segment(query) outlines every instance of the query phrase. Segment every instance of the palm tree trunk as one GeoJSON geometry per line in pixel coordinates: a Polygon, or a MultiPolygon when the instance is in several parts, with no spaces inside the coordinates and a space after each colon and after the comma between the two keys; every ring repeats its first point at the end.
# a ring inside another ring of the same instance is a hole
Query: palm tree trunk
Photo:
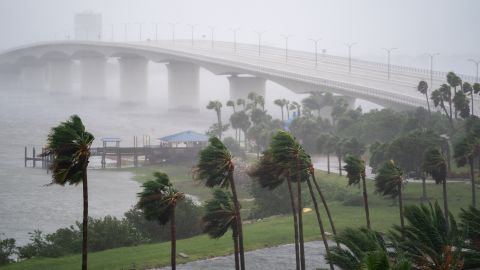
{"type": "Polygon", "coordinates": [[[339,175],[342,176],[342,169],[341,156],[337,156],[338,160],[339,168],[338,167],[339,171],[339,175]]]}
{"type": "Polygon", "coordinates": [[[475,207],[476,207],[476,189],[475,182],[474,165],[474,161],[473,157],[471,157],[469,158],[470,168],[471,181],[472,197],[472,206],[475,207]]]}
{"type": "Polygon", "coordinates": [[[174,270],[176,269],[176,229],[175,212],[176,204],[174,201],[173,204],[172,211],[170,219],[171,231],[171,269],[174,270]]]}
{"type": "Polygon", "coordinates": [[[431,118],[431,111],[429,101],[428,95],[428,91],[425,92],[425,93],[427,104],[428,111],[431,118]]]}
{"type": "Polygon", "coordinates": [[[327,153],[327,173],[330,174],[330,153],[327,153]]]}
{"type": "Polygon", "coordinates": [[[284,123],[284,115],[283,106],[281,106],[281,111],[282,123],[284,123]]]}
{"type": "Polygon", "coordinates": [[[471,96],[471,115],[474,115],[474,103],[473,88],[470,92],[471,96]]]}
{"type": "Polygon", "coordinates": [[[220,111],[217,111],[217,117],[219,132],[219,139],[223,138],[222,137],[222,130],[223,132],[222,128],[221,113],[220,111]]]}
{"type": "Polygon", "coordinates": [[[426,177],[425,173],[422,173],[422,199],[425,200],[427,199],[426,182],[426,177]]]}
{"type": "MultiPolygon", "coordinates": [[[[307,182],[310,194],[311,197],[314,205],[316,215],[320,230],[322,238],[326,251],[327,254],[331,253],[330,252],[327,237],[326,237],[324,228],[319,211],[318,205],[313,190],[310,180],[309,178],[307,181],[307,182]]],[[[333,266],[334,265],[330,263],[330,269],[333,270],[334,270],[333,266]]]]}
{"type": "MultiPolygon", "coordinates": [[[[334,237],[336,238],[337,235],[335,226],[328,206],[325,198],[323,195],[323,194],[314,174],[315,173],[311,173],[312,179],[319,195],[326,211],[329,221],[334,237]]],[[[337,240],[337,245],[339,248],[339,244],[337,240]]]]}
{"type": "Polygon", "coordinates": [[[446,219],[447,229],[449,225],[449,216],[448,203],[447,188],[446,177],[442,182],[443,193],[444,207],[445,221],[446,219]]]}
{"type": "Polygon", "coordinates": [[[403,206],[402,189],[402,183],[400,183],[398,184],[399,192],[398,196],[399,204],[400,221],[401,225],[402,233],[403,235],[404,225],[404,217],[403,206]]]}
{"type": "MultiPolygon", "coordinates": [[[[457,113],[457,109],[454,105],[454,111],[455,119],[459,118],[458,117],[457,113]]],[[[455,97],[457,93],[456,88],[455,86],[454,88],[454,97],[455,97]]]]}
{"type": "Polygon", "coordinates": [[[370,229],[371,229],[371,227],[369,211],[368,199],[367,190],[365,176],[362,176],[363,193],[364,205],[366,217],[367,228],[370,229]]]}
{"type": "Polygon", "coordinates": [[[87,262],[88,260],[88,189],[87,172],[87,168],[85,167],[82,172],[83,176],[83,209],[82,240],[82,270],[87,270],[88,268],[87,262]]]}
{"type": "Polygon", "coordinates": [[[235,264],[235,268],[236,270],[240,270],[239,255],[238,235],[238,231],[235,225],[233,228],[233,231],[232,236],[234,243],[234,252],[235,264]]]}
{"type": "Polygon", "coordinates": [[[454,119],[453,118],[452,105],[452,100],[450,97],[449,102],[449,106],[450,116],[450,120],[454,119]]]}
{"type": "Polygon", "coordinates": [[[229,171],[229,180],[232,192],[233,199],[235,210],[236,220],[238,232],[239,240],[238,242],[240,258],[240,265],[242,270],[245,270],[244,250],[243,243],[243,238],[242,221],[240,213],[240,206],[238,200],[235,184],[233,174],[233,169],[229,171]]]}
{"type": "Polygon", "coordinates": [[[297,190],[298,212],[298,216],[299,238],[300,258],[301,266],[301,270],[305,270],[305,255],[304,246],[303,227],[303,213],[302,215],[303,209],[302,201],[301,184],[301,173],[298,166],[299,162],[298,160],[297,163],[297,190]]]}
{"type": "Polygon", "coordinates": [[[287,176],[287,181],[289,193],[291,204],[293,218],[294,224],[294,231],[295,247],[296,265],[296,269],[299,270],[300,268],[299,244],[298,235],[298,223],[296,211],[295,206],[295,200],[294,200],[292,188],[290,175],[287,176]]]}

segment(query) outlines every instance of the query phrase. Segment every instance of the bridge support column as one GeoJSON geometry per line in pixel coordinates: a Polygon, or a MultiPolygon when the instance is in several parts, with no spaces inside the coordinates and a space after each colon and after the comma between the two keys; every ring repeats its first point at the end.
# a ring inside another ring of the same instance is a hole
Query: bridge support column
{"type": "Polygon", "coordinates": [[[45,82],[46,84],[45,75],[46,77],[45,67],[42,65],[28,65],[21,68],[20,76],[20,80],[21,86],[24,89],[45,89],[45,82]]]}
{"type": "Polygon", "coordinates": [[[148,61],[146,58],[138,56],[125,56],[120,58],[119,57],[120,73],[120,84],[121,98],[122,102],[131,103],[139,103],[147,99],[148,85],[148,61]]]}
{"type": "Polygon", "coordinates": [[[185,62],[171,62],[167,64],[168,76],[168,89],[169,109],[180,110],[199,110],[199,68],[197,65],[185,62]]]}
{"type": "Polygon", "coordinates": [[[5,89],[9,90],[14,89],[18,87],[19,78],[19,74],[20,72],[14,68],[12,68],[13,64],[0,64],[0,89],[5,89]]]}
{"type": "Polygon", "coordinates": [[[54,60],[50,60],[48,64],[48,77],[49,93],[70,93],[72,89],[72,61],[68,59],[56,59],[54,60]]]}
{"type": "Polygon", "coordinates": [[[233,75],[228,77],[230,85],[230,100],[236,100],[240,98],[246,99],[249,93],[253,92],[259,95],[265,96],[266,88],[266,81],[264,78],[254,77],[238,77],[237,75],[233,75]]]}
{"type": "Polygon", "coordinates": [[[106,67],[106,61],[105,57],[85,57],[80,59],[81,77],[81,92],[83,98],[105,98],[106,77],[105,79],[106,67]]]}

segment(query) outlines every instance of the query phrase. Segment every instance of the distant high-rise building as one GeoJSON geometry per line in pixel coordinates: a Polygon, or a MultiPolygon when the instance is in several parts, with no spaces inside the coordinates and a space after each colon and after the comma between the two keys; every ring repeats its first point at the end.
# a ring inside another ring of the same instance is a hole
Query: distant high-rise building
{"type": "Polygon", "coordinates": [[[74,21],[74,27],[75,39],[80,40],[102,40],[102,14],[89,11],[85,11],[80,13],[75,14],[74,21]]]}

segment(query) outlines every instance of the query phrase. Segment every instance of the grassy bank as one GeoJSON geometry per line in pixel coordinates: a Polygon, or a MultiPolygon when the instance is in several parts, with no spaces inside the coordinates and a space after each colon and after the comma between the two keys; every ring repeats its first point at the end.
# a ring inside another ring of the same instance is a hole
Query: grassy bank
{"type": "MultiPolygon", "coordinates": [[[[121,248],[91,253],[89,259],[90,269],[131,269],[133,264],[139,269],[169,265],[169,252],[170,244],[166,243],[142,245],[134,247],[121,248]]],[[[365,224],[363,206],[360,204],[356,205],[357,199],[361,196],[359,188],[346,186],[347,181],[345,177],[318,172],[318,178],[323,186],[329,187],[329,202],[334,220],[339,230],[349,227],[361,226],[365,224]],[[335,197],[346,196],[350,200],[341,200],[335,197]]],[[[244,225],[246,250],[250,250],[293,242],[292,224],[290,216],[276,216],[244,225]]],[[[233,253],[231,234],[227,235],[217,240],[213,240],[204,235],[177,241],[177,251],[187,254],[189,258],[178,258],[180,263],[233,253]]],[[[398,208],[391,199],[384,199],[373,193],[373,181],[368,181],[369,196],[372,225],[373,229],[384,231],[390,230],[392,224],[399,224],[398,208]]],[[[149,178],[152,172],[156,170],[161,170],[170,174],[176,186],[188,193],[198,196],[203,199],[209,196],[209,190],[194,184],[186,168],[182,169],[178,166],[163,166],[159,168],[153,167],[130,169],[135,175],[135,179],[142,182],[149,178]]],[[[63,270],[79,268],[81,259],[80,255],[51,259],[34,259],[0,268],[4,270],[15,269],[36,270],[40,269],[63,270]]],[[[456,216],[461,208],[468,206],[471,200],[470,184],[462,182],[448,184],[450,209],[456,216]]],[[[405,188],[405,205],[421,203],[421,183],[408,183],[405,188]]],[[[314,214],[310,212],[305,214],[304,227],[306,240],[319,239],[319,232],[314,214]]],[[[441,200],[441,185],[428,184],[427,188],[430,201],[441,200]]],[[[247,198],[248,194],[244,190],[243,197],[247,198]]],[[[327,225],[326,216],[323,212],[324,221],[327,225]]],[[[328,225],[326,230],[330,230],[328,225]]]]}

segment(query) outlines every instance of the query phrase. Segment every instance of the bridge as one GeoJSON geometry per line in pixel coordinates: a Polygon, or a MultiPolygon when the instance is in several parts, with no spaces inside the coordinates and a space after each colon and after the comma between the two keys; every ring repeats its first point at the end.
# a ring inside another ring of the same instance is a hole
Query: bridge
{"type": "MultiPolygon", "coordinates": [[[[385,64],[342,57],[247,44],[214,41],[192,40],[130,42],[80,41],[75,40],[37,43],[11,49],[0,53],[0,86],[8,87],[37,88],[44,85],[51,93],[67,93],[71,91],[72,65],[79,65],[82,96],[89,97],[103,97],[105,93],[106,69],[107,60],[114,58],[118,60],[121,99],[125,101],[141,102],[147,96],[148,62],[165,63],[168,74],[168,96],[171,109],[199,109],[199,69],[203,68],[217,75],[225,75],[229,82],[230,99],[245,98],[249,92],[265,94],[266,81],[272,81],[287,88],[296,93],[329,92],[344,96],[351,102],[358,98],[396,110],[406,110],[418,107],[427,107],[425,96],[419,93],[415,88],[420,80],[426,80],[435,89],[446,81],[446,72],[433,71],[411,67],[385,64]]],[[[475,77],[466,75],[460,75],[464,81],[474,82],[475,77]]]]}

